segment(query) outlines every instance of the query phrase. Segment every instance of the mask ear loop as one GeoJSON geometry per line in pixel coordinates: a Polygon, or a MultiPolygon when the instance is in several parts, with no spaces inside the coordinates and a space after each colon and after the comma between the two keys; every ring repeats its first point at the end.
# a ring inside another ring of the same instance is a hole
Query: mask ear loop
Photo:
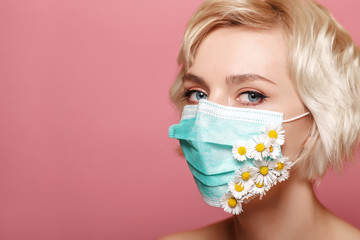
{"type": "Polygon", "coordinates": [[[293,161],[291,166],[293,166],[300,160],[298,159],[296,160],[294,162],[293,161]]]}
{"type": "MultiPolygon", "coordinates": [[[[292,118],[285,120],[284,120],[281,122],[286,123],[294,121],[304,117],[310,114],[310,112],[306,112],[306,113],[300,115],[293,118],[292,118]]],[[[292,166],[293,166],[300,160],[299,159],[295,160],[293,163],[292,161],[292,166]]]]}
{"type": "Polygon", "coordinates": [[[284,120],[281,122],[286,123],[291,122],[297,120],[310,114],[310,112],[306,112],[306,113],[300,115],[293,118],[287,119],[288,120],[284,120]]]}

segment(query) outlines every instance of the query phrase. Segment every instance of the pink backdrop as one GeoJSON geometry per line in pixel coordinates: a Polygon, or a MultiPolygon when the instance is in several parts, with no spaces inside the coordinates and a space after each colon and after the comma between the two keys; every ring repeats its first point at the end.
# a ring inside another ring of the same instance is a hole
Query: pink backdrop
{"type": "MultiPolygon", "coordinates": [[[[168,138],[167,131],[171,124],[178,122],[178,113],[168,100],[168,90],[176,74],[176,56],[187,20],[201,2],[197,0],[170,1],[166,0],[141,1],[91,0],[6,0],[0,2],[0,212],[0,239],[4,240],[117,239],[153,239],[166,234],[200,227],[227,217],[220,209],[208,207],[201,199],[185,161],[174,153],[177,142],[168,138]]],[[[359,164],[347,166],[345,176],[339,177],[330,171],[317,193],[323,203],[338,215],[360,228],[359,192],[360,170],[359,164]]],[[[356,42],[360,43],[359,15],[360,3],[356,0],[322,0],[321,2],[331,9],[336,17],[351,33],[356,42]]]]}

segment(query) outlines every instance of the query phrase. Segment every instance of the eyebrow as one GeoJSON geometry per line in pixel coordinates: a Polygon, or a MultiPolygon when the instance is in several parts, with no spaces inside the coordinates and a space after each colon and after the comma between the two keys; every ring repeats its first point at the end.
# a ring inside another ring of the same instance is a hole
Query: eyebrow
{"type": "Polygon", "coordinates": [[[275,85],[277,84],[268,79],[257,74],[249,73],[246,74],[243,74],[230,76],[226,78],[226,83],[229,85],[241,83],[256,80],[262,80],[275,85]]]}
{"type": "Polygon", "coordinates": [[[182,78],[182,81],[187,80],[189,80],[204,86],[207,87],[209,86],[207,84],[202,78],[190,73],[186,73],[182,78]]]}
{"type": "MultiPolygon", "coordinates": [[[[277,85],[277,84],[270,80],[257,74],[249,73],[245,74],[242,74],[230,76],[226,77],[226,84],[228,85],[232,85],[249,81],[258,80],[262,80],[268,82],[272,84],[277,85]]],[[[206,82],[200,77],[190,73],[186,73],[182,78],[182,81],[187,80],[188,80],[207,86],[206,82]]]]}

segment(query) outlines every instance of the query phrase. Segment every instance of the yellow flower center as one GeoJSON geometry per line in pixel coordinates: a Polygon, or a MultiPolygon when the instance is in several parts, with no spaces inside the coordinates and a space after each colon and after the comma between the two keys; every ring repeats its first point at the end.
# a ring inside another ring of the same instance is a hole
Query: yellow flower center
{"type": "Polygon", "coordinates": [[[262,166],[259,171],[261,171],[259,172],[263,175],[267,175],[268,173],[268,167],[264,166],[262,166]]]}
{"type": "Polygon", "coordinates": [[[236,183],[235,185],[235,189],[237,192],[241,192],[245,189],[244,188],[240,183],[236,183]]]}
{"type": "Polygon", "coordinates": [[[262,188],[264,185],[264,183],[260,184],[259,183],[255,183],[255,184],[258,188],[262,188]]]}
{"type": "Polygon", "coordinates": [[[268,135],[270,138],[274,138],[277,139],[278,135],[276,131],[274,130],[270,130],[272,131],[269,131],[268,135]]]}
{"type": "Polygon", "coordinates": [[[239,155],[245,155],[246,153],[246,148],[242,146],[238,148],[238,151],[239,155]]]}
{"type": "Polygon", "coordinates": [[[237,204],[237,202],[235,198],[234,197],[230,197],[232,198],[229,198],[228,203],[229,207],[234,208],[237,204]]]}
{"type": "Polygon", "coordinates": [[[242,179],[246,181],[250,179],[250,173],[248,172],[244,172],[242,175],[242,179]]]}
{"type": "Polygon", "coordinates": [[[264,144],[260,143],[256,145],[256,149],[258,152],[262,152],[266,149],[265,148],[264,144]]]}
{"type": "Polygon", "coordinates": [[[278,163],[277,164],[276,170],[277,169],[278,170],[282,170],[284,168],[284,164],[280,162],[278,163]]]}
{"type": "Polygon", "coordinates": [[[271,152],[273,152],[273,147],[271,145],[269,148],[270,153],[271,152]]]}

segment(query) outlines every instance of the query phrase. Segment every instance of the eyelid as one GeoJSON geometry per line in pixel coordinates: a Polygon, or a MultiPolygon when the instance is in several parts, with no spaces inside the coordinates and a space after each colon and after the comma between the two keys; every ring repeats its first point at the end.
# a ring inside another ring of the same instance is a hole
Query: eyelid
{"type": "Polygon", "coordinates": [[[197,91],[202,92],[207,95],[208,95],[207,91],[201,88],[197,87],[191,87],[187,89],[185,87],[184,91],[187,92],[196,92],[197,91]]]}
{"type": "Polygon", "coordinates": [[[249,92],[253,92],[258,93],[264,96],[266,96],[262,91],[254,89],[255,88],[243,88],[239,90],[238,90],[237,94],[239,95],[243,93],[249,92]]]}
{"type": "Polygon", "coordinates": [[[203,80],[199,81],[195,81],[191,79],[183,78],[182,81],[182,86],[185,91],[196,89],[203,91],[205,93],[211,92],[208,86],[203,80]]]}
{"type": "Polygon", "coordinates": [[[247,89],[241,89],[238,93],[238,94],[237,98],[238,100],[242,95],[247,94],[255,93],[261,96],[257,96],[259,97],[259,101],[253,102],[249,101],[247,102],[241,101],[239,100],[239,101],[242,105],[253,106],[258,105],[264,102],[268,96],[265,95],[265,94],[258,90],[253,89],[249,89],[245,88],[247,89]]]}
{"type": "Polygon", "coordinates": [[[182,95],[182,99],[188,104],[198,104],[198,100],[191,100],[191,96],[195,93],[200,92],[207,96],[206,97],[207,99],[208,95],[208,94],[204,89],[196,87],[192,87],[194,88],[188,88],[190,89],[184,88],[182,95]]]}

